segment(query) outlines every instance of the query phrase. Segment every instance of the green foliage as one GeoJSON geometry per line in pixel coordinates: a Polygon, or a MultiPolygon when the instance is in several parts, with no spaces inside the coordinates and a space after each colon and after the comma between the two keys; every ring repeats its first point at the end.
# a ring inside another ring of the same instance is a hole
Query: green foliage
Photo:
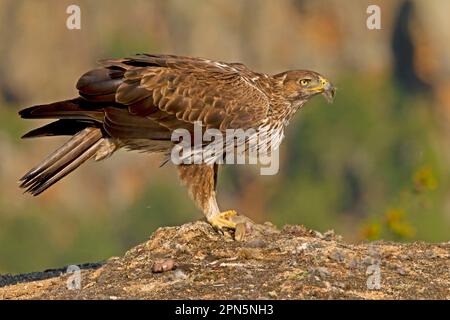
{"type": "Polygon", "coordinates": [[[363,238],[370,240],[382,238],[392,238],[398,240],[404,240],[413,239],[418,229],[422,229],[420,225],[414,226],[414,215],[418,221],[428,218],[423,213],[433,208],[429,205],[434,201],[433,195],[438,186],[437,180],[430,166],[423,166],[416,171],[413,175],[410,186],[400,192],[397,203],[398,207],[387,209],[382,216],[376,218],[377,221],[373,221],[363,226],[362,231],[363,238]]]}

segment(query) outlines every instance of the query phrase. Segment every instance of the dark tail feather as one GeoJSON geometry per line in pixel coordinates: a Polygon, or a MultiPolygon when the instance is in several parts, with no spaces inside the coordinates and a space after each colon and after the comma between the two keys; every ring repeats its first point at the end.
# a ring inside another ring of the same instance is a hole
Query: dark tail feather
{"type": "Polygon", "coordinates": [[[93,110],[89,110],[88,102],[81,98],[75,98],[77,99],[66,100],[44,105],[33,106],[22,110],[18,113],[22,118],[29,119],[70,119],[83,120],[81,119],[102,121],[104,115],[104,111],[93,110]]]}
{"type": "Polygon", "coordinates": [[[49,136],[57,136],[68,135],[72,136],[76,134],[82,130],[90,126],[95,126],[94,121],[70,120],[59,120],[30,131],[21,137],[24,138],[31,138],[49,136]]]}
{"type": "Polygon", "coordinates": [[[32,169],[20,179],[21,183],[20,188],[26,188],[25,192],[29,192],[35,196],[41,193],[74,170],[87,160],[93,157],[100,148],[103,141],[101,129],[97,128],[88,127],[74,135],[71,139],[45,159],[41,164],[32,169]]]}

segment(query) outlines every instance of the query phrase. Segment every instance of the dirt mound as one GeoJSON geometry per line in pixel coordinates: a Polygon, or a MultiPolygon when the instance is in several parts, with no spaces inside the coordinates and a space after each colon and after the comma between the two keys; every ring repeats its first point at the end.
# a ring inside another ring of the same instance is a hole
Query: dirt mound
{"type": "Polygon", "coordinates": [[[229,234],[221,235],[204,222],[195,222],[176,227],[159,228],[148,241],[131,249],[122,257],[114,257],[103,263],[83,265],[80,272],[80,283],[74,282],[76,288],[78,283],[81,289],[68,289],[68,282],[75,279],[76,273],[66,273],[64,268],[26,275],[0,276],[0,299],[319,299],[450,299],[450,278],[449,269],[450,243],[435,244],[417,243],[403,244],[383,242],[366,243],[355,245],[346,243],[331,231],[324,233],[308,230],[301,226],[285,226],[282,231],[269,224],[238,228],[235,241],[229,234]]]}

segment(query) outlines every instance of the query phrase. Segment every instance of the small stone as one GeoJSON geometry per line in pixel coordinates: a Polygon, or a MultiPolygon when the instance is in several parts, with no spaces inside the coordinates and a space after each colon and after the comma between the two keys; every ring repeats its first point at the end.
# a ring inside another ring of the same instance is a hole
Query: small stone
{"type": "Polygon", "coordinates": [[[164,260],[155,262],[152,267],[152,272],[155,273],[160,273],[168,271],[173,270],[176,268],[175,260],[170,258],[164,260]]]}
{"type": "Polygon", "coordinates": [[[272,291],[268,292],[268,295],[273,298],[274,298],[278,297],[277,293],[275,291],[272,291]]]}
{"type": "Polygon", "coordinates": [[[398,267],[397,270],[398,273],[403,276],[407,274],[407,272],[402,267],[398,267]]]}

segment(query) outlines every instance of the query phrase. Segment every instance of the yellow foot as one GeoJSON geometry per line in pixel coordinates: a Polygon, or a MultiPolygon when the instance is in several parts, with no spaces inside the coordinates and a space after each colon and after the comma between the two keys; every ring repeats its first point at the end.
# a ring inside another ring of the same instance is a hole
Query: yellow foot
{"type": "Polygon", "coordinates": [[[208,222],[214,227],[220,230],[227,228],[235,230],[236,228],[236,223],[228,219],[233,216],[237,215],[237,212],[233,210],[227,210],[229,211],[221,212],[220,214],[213,216],[208,219],[208,222]]]}

